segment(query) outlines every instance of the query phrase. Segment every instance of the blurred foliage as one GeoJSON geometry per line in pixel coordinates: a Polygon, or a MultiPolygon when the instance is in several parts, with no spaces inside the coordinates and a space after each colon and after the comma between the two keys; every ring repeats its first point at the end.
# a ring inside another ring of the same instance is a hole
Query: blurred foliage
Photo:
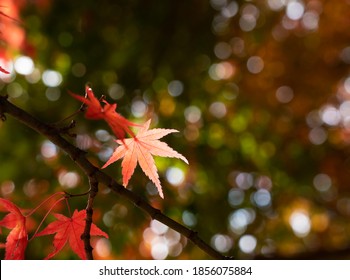
{"type": "MultiPolygon", "coordinates": [[[[248,1],[212,0],[208,1],[132,0],[73,1],[65,0],[9,1],[0,6],[5,14],[10,12],[11,2],[21,21],[20,25],[4,17],[0,17],[2,42],[1,62],[12,71],[11,79],[1,75],[1,94],[8,94],[12,102],[44,121],[51,123],[61,121],[78,110],[80,104],[68,95],[67,91],[83,94],[85,84],[90,83],[97,95],[105,95],[109,102],[117,102],[119,113],[140,124],[152,117],[153,127],[176,128],[181,133],[167,137],[168,144],[188,158],[189,167],[174,159],[156,159],[166,199],[160,199],[153,186],[138,167],[128,186],[172,218],[199,232],[201,237],[222,253],[239,258],[296,258],[309,254],[315,258],[343,257],[335,253],[350,249],[350,178],[349,174],[350,110],[350,1],[300,0],[256,0],[248,1]],[[20,70],[29,68],[23,57],[34,63],[34,68],[27,73],[20,70]],[[15,43],[12,37],[21,38],[21,44],[15,43]]],[[[33,208],[53,192],[63,190],[78,194],[87,190],[87,179],[67,156],[41,136],[9,117],[0,126],[0,195],[15,202],[24,208],[33,208]]],[[[102,185],[95,203],[95,223],[110,235],[110,240],[95,240],[95,258],[130,259],[166,258],[200,259],[209,257],[174,231],[153,222],[133,205],[111,193],[102,185]]],[[[75,117],[77,138],[70,140],[87,151],[89,159],[101,167],[115,147],[109,128],[101,121],[88,121],[80,114],[75,117]]],[[[28,259],[42,258],[51,250],[49,238],[37,239],[28,245],[28,259]]],[[[87,200],[76,198],[70,201],[71,208],[84,209],[87,200]]],[[[120,165],[116,164],[105,170],[120,181],[120,165]]],[[[57,257],[75,258],[68,249],[57,257]]],[[[39,212],[33,219],[33,228],[39,224],[41,217],[39,212]]]]}

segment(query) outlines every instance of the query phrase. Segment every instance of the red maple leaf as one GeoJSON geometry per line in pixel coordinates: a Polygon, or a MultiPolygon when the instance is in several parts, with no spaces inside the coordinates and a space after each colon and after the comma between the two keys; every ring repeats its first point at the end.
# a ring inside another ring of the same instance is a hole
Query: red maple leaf
{"type": "MultiPolygon", "coordinates": [[[[71,218],[57,213],[53,214],[57,220],[51,223],[44,229],[39,233],[35,236],[41,236],[46,235],[55,234],[53,243],[54,249],[45,259],[49,259],[56,255],[64,246],[68,242],[72,250],[82,259],[86,259],[86,256],[84,248],[84,243],[81,237],[84,231],[86,215],[86,210],[79,211],[75,210],[71,218]]],[[[92,224],[90,234],[92,236],[103,236],[108,238],[108,235],[100,229],[94,224],[92,224]]]]}
{"type": "Polygon", "coordinates": [[[69,92],[74,98],[82,102],[86,105],[87,105],[87,109],[85,115],[86,118],[91,119],[101,119],[105,118],[103,113],[104,111],[99,100],[95,97],[93,92],[91,88],[87,86],[86,86],[85,90],[86,92],[86,96],[88,97],[85,97],[69,92]]]}
{"type": "Polygon", "coordinates": [[[104,168],[121,158],[123,158],[122,165],[123,185],[126,187],[138,163],[144,172],[156,186],[161,197],[164,198],[156,166],[152,155],[166,157],[173,157],[181,159],[188,164],[188,162],[186,158],[171,148],[165,143],[158,140],[168,134],[179,131],[172,129],[154,129],[148,130],[150,125],[151,120],[148,120],[143,126],[135,137],[126,139],[123,141],[117,140],[116,142],[121,145],[116,148],[116,149],[109,160],[105,164],[102,168],[104,168]]]}
{"type": "Polygon", "coordinates": [[[0,226],[10,229],[12,229],[8,235],[6,241],[6,243],[1,245],[0,247],[5,247],[5,259],[24,259],[24,253],[28,243],[28,236],[26,228],[26,218],[22,214],[19,208],[14,204],[10,201],[2,198],[0,198],[0,205],[6,210],[11,212],[5,216],[0,222],[0,226]]]}
{"type": "Polygon", "coordinates": [[[91,119],[96,119],[94,120],[102,119],[106,121],[118,139],[124,139],[126,133],[130,134],[130,135],[134,136],[134,134],[130,128],[130,126],[139,126],[134,123],[129,121],[122,116],[116,112],[117,104],[110,104],[105,100],[103,100],[104,106],[102,106],[100,101],[95,96],[92,90],[89,86],[86,86],[86,94],[87,98],[82,96],[77,95],[73,93],[70,93],[73,97],[87,105],[87,109],[85,115],[86,118],[91,119]]]}

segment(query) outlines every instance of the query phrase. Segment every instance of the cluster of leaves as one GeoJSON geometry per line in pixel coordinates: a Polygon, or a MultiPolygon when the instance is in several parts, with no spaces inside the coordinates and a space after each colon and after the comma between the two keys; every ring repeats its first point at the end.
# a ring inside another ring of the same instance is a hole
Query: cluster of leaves
{"type": "MultiPolygon", "coordinates": [[[[88,119],[98,120],[102,119],[109,125],[118,140],[115,141],[120,145],[102,168],[106,167],[119,159],[123,158],[122,167],[123,185],[126,187],[138,163],[144,172],[156,186],[161,197],[164,197],[156,166],[152,155],[179,158],[188,164],[187,159],[164,143],[158,140],[166,135],[178,131],[173,129],[149,129],[151,121],[150,119],[143,125],[136,124],[128,120],[116,112],[117,104],[110,104],[103,97],[100,99],[96,98],[91,88],[87,85],[85,97],[70,92],[71,96],[82,102],[86,111],[85,116],[88,119]],[[131,127],[139,127],[138,134],[134,133],[131,127]],[[132,138],[125,139],[126,133],[132,138]]],[[[67,242],[75,253],[82,259],[86,259],[82,237],[86,215],[86,210],[78,211],[76,209],[70,218],[58,213],[53,214],[57,220],[49,224],[44,230],[39,233],[35,232],[32,238],[50,234],[56,234],[53,242],[54,250],[45,258],[50,259],[59,252],[67,242]]],[[[0,244],[0,247],[5,248],[5,259],[24,259],[28,241],[28,236],[26,220],[41,204],[37,208],[26,215],[12,202],[8,200],[0,198],[0,205],[2,209],[9,212],[0,222],[0,226],[11,229],[7,237],[5,244],[0,244]]],[[[99,235],[107,237],[107,234],[100,230],[93,224],[90,231],[90,235],[99,235]]],[[[0,72],[6,74],[10,74],[10,72],[0,66],[0,72]]],[[[61,198],[52,205],[54,206],[65,198],[61,198]]],[[[44,220],[53,207],[51,207],[48,213],[45,215],[44,220]]],[[[0,12],[0,15],[7,17],[4,13],[0,12]]],[[[14,7],[13,11],[19,12],[14,7]]]]}
{"type": "MultiPolygon", "coordinates": [[[[96,98],[91,88],[86,85],[86,97],[82,97],[73,93],[70,93],[73,97],[84,103],[86,112],[85,114],[86,118],[95,120],[102,119],[108,123],[118,139],[116,141],[119,145],[111,157],[102,168],[105,168],[119,159],[124,158],[122,164],[123,185],[126,187],[138,163],[144,172],[156,186],[162,199],[164,197],[156,166],[152,155],[178,158],[188,163],[187,159],[183,156],[169,147],[166,143],[159,141],[159,139],[166,135],[178,131],[173,129],[153,129],[149,130],[151,119],[142,125],[136,136],[129,126],[140,126],[127,120],[116,112],[117,104],[109,104],[106,100],[102,99],[103,107],[100,100],[96,98]],[[127,132],[133,138],[124,138],[127,132]]],[[[56,255],[63,247],[68,242],[73,251],[82,259],[86,259],[83,241],[81,237],[85,228],[86,210],[77,211],[76,209],[70,218],[58,213],[53,214],[57,220],[49,224],[45,229],[38,233],[35,233],[33,237],[37,237],[50,234],[56,234],[53,242],[54,250],[45,259],[49,259],[56,255]]],[[[0,205],[10,213],[6,215],[0,223],[0,225],[11,230],[6,239],[6,244],[0,245],[6,248],[5,259],[24,259],[24,253],[28,243],[28,235],[26,225],[26,218],[35,211],[31,211],[29,215],[23,215],[20,209],[11,201],[0,198],[0,205]]],[[[92,224],[90,235],[99,235],[108,238],[107,234],[92,224]]],[[[50,209],[49,213],[54,206],[66,197],[57,200],[50,209]]]]}
{"type": "Polygon", "coordinates": [[[84,103],[87,107],[85,117],[91,119],[102,119],[106,121],[118,139],[116,141],[120,146],[116,149],[111,157],[102,168],[106,167],[123,157],[122,166],[123,184],[126,188],[138,162],[143,171],[156,186],[161,197],[164,198],[163,193],[156,166],[152,155],[179,158],[188,164],[187,159],[164,143],[158,140],[170,133],[179,131],[172,129],[153,129],[149,130],[151,120],[148,120],[145,124],[141,126],[136,136],[130,128],[130,126],[140,126],[129,121],[116,112],[117,104],[110,104],[104,99],[101,101],[106,105],[102,106],[100,102],[95,96],[91,88],[86,85],[86,97],[82,97],[71,93],[72,96],[84,103]],[[132,138],[125,139],[126,133],[130,134],[132,138]]]}
{"type": "MultiPolygon", "coordinates": [[[[55,256],[64,246],[68,242],[72,250],[82,259],[86,259],[86,255],[83,241],[81,237],[84,231],[86,215],[86,210],[75,211],[70,218],[58,213],[52,215],[57,219],[49,224],[41,232],[37,233],[41,224],[39,226],[31,239],[41,236],[55,234],[53,241],[53,251],[44,259],[49,259],[55,256]]],[[[25,215],[22,210],[9,200],[0,198],[0,209],[3,211],[9,212],[0,222],[0,228],[4,227],[11,230],[8,235],[5,244],[0,244],[2,248],[5,248],[5,259],[19,260],[25,258],[25,253],[28,243],[28,228],[26,222],[28,217],[30,217],[38,208],[37,208],[25,215]]],[[[93,236],[102,236],[108,239],[108,235],[96,226],[97,225],[92,224],[90,235],[93,236]]],[[[56,201],[51,209],[59,202],[66,198],[62,197],[56,201]]],[[[49,213],[49,212],[44,216],[44,220],[49,213]]],[[[50,201],[47,198],[44,202],[50,201]]],[[[57,193],[51,196],[52,197],[57,195],[57,193]]],[[[59,194],[64,195],[64,193],[60,193],[59,194]]]]}

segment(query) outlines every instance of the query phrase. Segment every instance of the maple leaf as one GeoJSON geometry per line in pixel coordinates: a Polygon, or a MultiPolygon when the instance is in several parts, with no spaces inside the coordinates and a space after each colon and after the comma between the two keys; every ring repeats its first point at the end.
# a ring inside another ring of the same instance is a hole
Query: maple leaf
{"type": "Polygon", "coordinates": [[[118,139],[124,139],[126,133],[130,134],[130,135],[134,136],[133,132],[130,128],[130,126],[138,126],[138,125],[126,119],[122,116],[116,112],[117,104],[111,104],[104,100],[103,99],[104,106],[102,106],[100,101],[95,96],[92,90],[89,86],[86,86],[86,92],[87,98],[77,95],[73,93],[70,93],[73,97],[82,102],[87,106],[85,117],[89,119],[104,119],[108,124],[118,139]]]}
{"type": "Polygon", "coordinates": [[[0,66],[0,72],[7,74],[10,74],[10,72],[9,72],[0,66]]]}
{"type": "MultiPolygon", "coordinates": [[[[79,211],[75,210],[71,218],[57,213],[52,215],[58,220],[51,223],[44,229],[39,233],[35,236],[41,236],[46,235],[55,234],[53,243],[54,249],[45,259],[49,259],[56,255],[64,246],[68,242],[72,250],[82,259],[86,259],[86,256],[84,248],[84,243],[81,237],[84,231],[86,215],[86,210],[79,211]]],[[[108,238],[108,235],[100,229],[94,224],[92,224],[91,227],[90,235],[99,236],[103,236],[108,238]]]]}
{"type": "Polygon", "coordinates": [[[1,245],[1,247],[5,247],[5,259],[24,259],[24,253],[28,243],[28,236],[26,228],[26,217],[22,215],[20,209],[14,204],[10,201],[2,198],[0,198],[0,205],[2,205],[4,209],[11,212],[5,216],[0,222],[0,226],[10,229],[12,229],[8,235],[6,239],[6,243],[1,245]]]}
{"type": "Polygon", "coordinates": [[[149,120],[141,127],[138,133],[135,137],[126,139],[123,141],[117,140],[116,142],[121,145],[118,146],[108,161],[106,162],[102,168],[104,168],[118,160],[123,158],[122,167],[123,185],[126,187],[136,167],[138,162],[143,171],[156,186],[161,197],[164,198],[164,197],[156,166],[152,155],[166,157],[173,157],[181,159],[188,164],[188,162],[186,158],[171,148],[165,143],[158,140],[170,133],[179,132],[174,129],[154,129],[148,130],[150,125],[151,120],[149,120]]]}
{"type": "Polygon", "coordinates": [[[85,115],[86,118],[91,119],[103,119],[104,117],[104,110],[99,100],[95,97],[93,92],[91,88],[87,85],[85,89],[86,95],[88,97],[85,97],[69,92],[71,96],[87,105],[87,109],[85,115]]]}

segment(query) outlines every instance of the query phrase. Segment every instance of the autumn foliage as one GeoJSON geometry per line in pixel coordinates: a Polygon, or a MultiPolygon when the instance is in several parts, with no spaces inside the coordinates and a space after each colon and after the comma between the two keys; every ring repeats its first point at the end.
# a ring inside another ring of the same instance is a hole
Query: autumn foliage
{"type": "Polygon", "coordinates": [[[151,120],[148,120],[139,131],[137,135],[132,138],[126,139],[123,141],[117,139],[117,143],[121,145],[116,149],[111,157],[102,168],[104,168],[123,157],[122,165],[123,185],[126,186],[136,167],[138,162],[144,172],[156,186],[161,197],[164,198],[155,163],[152,156],[153,155],[165,157],[173,157],[178,158],[188,163],[187,159],[183,156],[169,147],[167,144],[158,140],[170,133],[177,132],[177,130],[171,129],[155,129],[149,130],[151,120]]]}
{"type": "Polygon", "coordinates": [[[4,227],[11,230],[8,235],[6,240],[6,244],[2,244],[2,247],[5,247],[6,252],[5,259],[24,259],[24,255],[28,242],[28,235],[26,227],[26,217],[22,213],[18,207],[10,201],[2,198],[0,198],[0,209],[9,212],[0,222],[0,227],[4,227]]]}
{"type": "Polygon", "coordinates": [[[111,128],[113,132],[117,138],[123,140],[125,137],[126,132],[131,135],[135,135],[130,128],[130,126],[137,126],[137,124],[131,122],[126,119],[122,116],[116,112],[117,104],[109,104],[106,100],[102,100],[103,105],[102,106],[100,100],[96,98],[92,90],[89,86],[86,86],[86,98],[72,93],[70,93],[73,97],[82,102],[86,105],[87,109],[85,114],[86,118],[96,120],[102,119],[106,121],[111,128]]]}
{"type": "MultiPolygon", "coordinates": [[[[83,243],[81,237],[83,233],[85,224],[86,215],[86,211],[84,210],[79,211],[75,210],[72,217],[67,217],[59,213],[53,214],[57,220],[51,223],[44,229],[35,236],[37,237],[47,235],[55,234],[53,242],[54,250],[45,259],[49,259],[56,255],[63,247],[67,242],[73,251],[82,259],[86,259],[86,256],[83,243]]],[[[108,235],[97,227],[97,226],[93,224],[90,232],[91,236],[102,236],[108,239],[108,235]]]]}
{"type": "MultiPolygon", "coordinates": [[[[161,197],[164,197],[156,166],[152,156],[173,157],[178,158],[188,163],[186,158],[172,149],[165,143],[158,140],[170,133],[177,132],[177,130],[171,129],[153,129],[149,130],[151,120],[149,120],[142,126],[132,123],[120,115],[116,111],[117,104],[110,104],[106,101],[102,100],[103,105],[95,96],[91,88],[86,86],[86,97],[82,97],[76,94],[70,93],[73,97],[82,102],[87,107],[85,117],[89,119],[99,120],[101,119],[107,122],[118,139],[116,141],[119,145],[111,157],[102,168],[104,168],[123,157],[122,168],[123,184],[126,188],[138,162],[144,172],[156,186],[161,197]],[[130,126],[139,126],[140,128],[136,135],[131,131],[130,126]],[[132,138],[124,138],[127,132],[132,138]]],[[[47,225],[47,227],[38,233],[35,232],[33,238],[54,234],[53,245],[54,249],[45,259],[49,259],[55,256],[64,246],[67,242],[73,252],[82,259],[86,259],[86,254],[82,238],[84,232],[86,217],[86,210],[75,210],[70,218],[58,213],[52,213],[56,220],[47,225]]],[[[24,259],[25,255],[25,250],[28,243],[28,236],[26,224],[26,217],[15,204],[8,200],[0,198],[0,204],[5,210],[9,212],[0,222],[0,226],[7,228],[11,230],[6,239],[6,243],[1,245],[6,249],[5,259],[24,259]]],[[[92,223],[89,236],[100,236],[108,238],[108,235],[92,223]]],[[[47,213],[44,218],[53,210],[54,206],[63,200],[68,200],[69,195],[65,195],[54,203],[47,213]]]]}
{"type": "Polygon", "coordinates": [[[106,121],[118,139],[116,141],[120,146],[116,149],[111,157],[102,168],[105,168],[119,159],[123,157],[122,166],[123,184],[126,188],[138,162],[144,172],[156,186],[161,197],[164,198],[155,163],[152,156],[153,155],[165,157],[173,157],[181,159],[188,164],[188,162],[186,158],[172,149],[165,143],[158,140],[170,133],[179,131],[172,129],[155,129],[149,130],[151,120],[149,120],[141,127],[136,135],[131,131],[130,126],[140,126],[129,121],[120,115],[116,111],[117,104],[110,104],[104,100],[105,106],[101,106],[100,102],[95,96],[91,88],[86,86],[86,94],[88,98],[84,98],[78,95],[70,93],[72,96],[87,105],[87,109],[85,114],[86,118],[95,119],[102,119],[106,121]],[[127,132],[133,138],[124,139],[127,132]]]}
{"type": "Polygon", "coordinates": [[[2,258],[44,258],[56,252],[53,258],[79,258],[70,245],[70,236],[65,236],[66,245],[58,252],[57,232],[43,236],[36,236],[53,221],[62,222],[60,214],[68,219],[86,209],[86,221],[92,221],[110,236],[108,240],[103,236],[94,236],[91,244],[95,258],[184,259],[202,259],[208,256],[187,240],[194,234],[181,232],[159,218],[164,225],[160,230],[149,218],[156,219],[163,214],[194,231],[220,253],[237,259],[254,258],[350,258],[350,148],[350,1],[296,0],[235,1],[231,0],[188,1],[123,1],[105,0],[97,5],[97,1],[1,0],[0,9],[0,195],[3,199],[1,210],[0,254],[2,258]],[[31,216],[27,209],[36,209],[38,204],[51,194],[62,191],[79,197],[64,197],[53,210],[48,202],[31,216]],[[9,113],[10,103],[41,122],[40,126],[34,126],[9,113]],[[94,192],[89,192],[91,179],[99,182],[94,192]],[[56,135],[65,140],[57,143],[56,135]],[[97,194],[94,201],[89,194],[97,194]]]}
{"type": "MultiPolygon", "coordinates": [[[[39,226],[31,239],[46,235],[55,234],[53,241],[54,250],[44,259],[49,259],[56,255],[64,246],[67,242],[73,251],[75,253],[82,259],[86,259],[82,237],[84,227],[86,218],[86,211],[84,210],[78,211],[76,209],[70,218],[58,213],[52,213],[56,220],[48,224],[41,232],[37,233],[41,224],[39,226]]],[[[30,211],[28,215],[24,215],[20,209],[15,204],[8,200],[0,198],[0,209],[9,212],[0,222],[0,229],[3,227],[11,230],[7,236],[6,243],[0,246],[5,249],[5,259],[20,260],[25,258],[25,251],[29,242],[28,233],[28,227],[26,224],[26,219],[36,211],[30,211]]],[[[108,235],[97,227],[96,225],[92,224],[90,235],[96,235],[108,238],[108,235]]],[[[45,218],[57,203],[61,202],[64,198],[62,197],[55,202],[54,202],[48,213],[43,217],[45,218]]],[[[43,203],[50,201],[47,198],[43,203]]],[[[57,194],[53,194],[51,197],[55,196],[57,194]]]]}

